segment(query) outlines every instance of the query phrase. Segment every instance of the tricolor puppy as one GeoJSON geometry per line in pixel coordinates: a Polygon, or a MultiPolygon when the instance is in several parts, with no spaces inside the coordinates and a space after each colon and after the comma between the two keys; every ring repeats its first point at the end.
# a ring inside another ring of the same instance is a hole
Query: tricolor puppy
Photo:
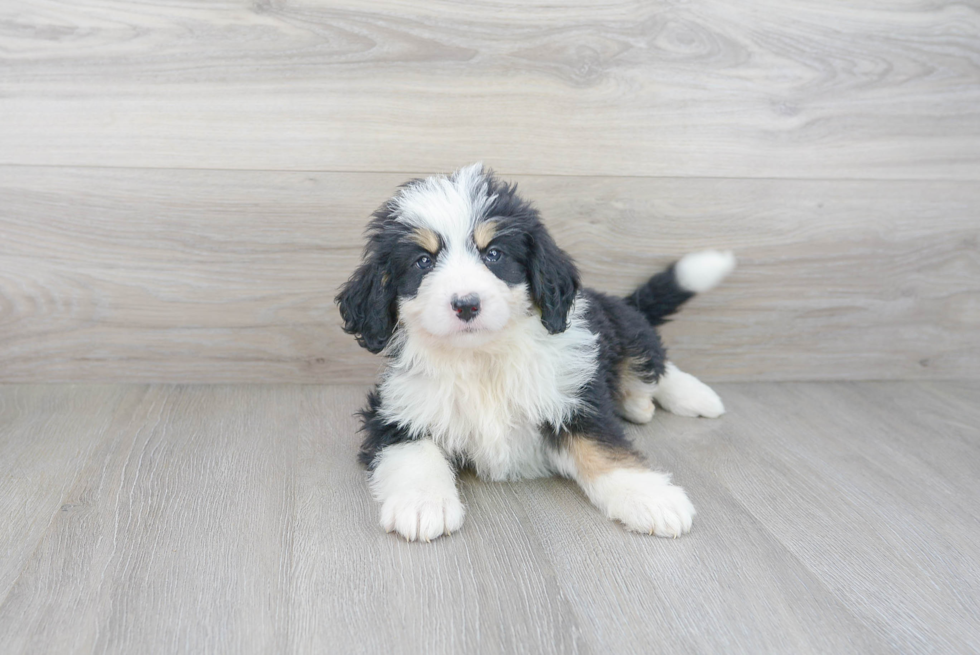
{"type": "Polygon", "coordinates": [[[695,294],[716,286],[735,266],[733,254],[709,251],[688,255],[623,299],[581,287],[575,263],[552,239],[532,205],[518,196],[515,189],[476,163],[453,174],[411,181],[373,215],[363,262],[337,296],[345,331],[356,336],[359,345],[387,357],[387,368],[362,413],[366,436],[359,457],[369,470],[370,487],[381,507],[381,526],[410,540],[429,540],[459,529],[465,514],[454,479],[457,468],[470,465],[485,480],[510,480],[558,474],[573,479],[608,518],[617,520],[631,530],[673,538],[689,531],[695,511],[683,488],[671,484],[669,475],[651,470],[626,437],[617,415],[639,424],[652,420],[655,399],[663,408],[684,416],[716,417],[725,412],[720,398],[707,386],[670,363],[655,327],[695,294]]]}

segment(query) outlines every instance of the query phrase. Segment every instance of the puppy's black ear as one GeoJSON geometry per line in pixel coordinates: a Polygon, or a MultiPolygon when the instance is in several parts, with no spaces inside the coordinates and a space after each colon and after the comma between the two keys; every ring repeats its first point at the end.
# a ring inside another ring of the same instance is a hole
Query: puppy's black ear
{"type": "Polygon", "coordinates": [[[359,345],[374,353],[380,352],[387,344],[391,337],[397,322],[397,309],[395,288],[388,267],[379,256],[370,256],[354,273],[343,287],[335,300],[339,307],[344,323],[344,331],[355,336],[359,345]]]}
{"type": "Polygon", "coordinates": [[[529,289],[532,299],[541,311],[543,324],[551,334],[563,332],[566,328],[568,314],[580,285],[578,271],[570,256],[558,247],[543,225],[538,225],[528,233],[529,245],[528,271],[529,289]]]}

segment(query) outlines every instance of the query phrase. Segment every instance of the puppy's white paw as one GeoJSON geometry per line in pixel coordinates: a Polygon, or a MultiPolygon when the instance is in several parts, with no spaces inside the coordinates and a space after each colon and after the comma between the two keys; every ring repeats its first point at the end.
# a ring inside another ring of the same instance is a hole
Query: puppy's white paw
{"type": "Polygon", "coordinates": [[[667,363],[667,372],[662,376],[654,393],[654,397],[660,405],[669,411],[680,416],[716,418],[725,413],[725,407],[720,397],[708,386],[693,376],[680,370],[671,363],[667,363]]]}
{"type": "Polygon", "coordinates": [[[654,416],[655,412],[655,407],[652,398],[646,395],[628,395],[623,401],[621,407],[621,412],[624,418],[634,423],[643,424],[650,422],[654,416]]]}
{"type": "Polygon", "coordinates": [[[464,511],[455,483],[454,473],[440,448],[427,438],[386,447],[378,455],[369,481],[372,493],[381,504],[381,525],[388,532],[394,531],[410,541],[419,540],[428,541],[459,529],[463,523],[464,511]]]}
{"type": "Polygon", "coordinates": [[[388,532],[396,532],[409,541],[421,540],[427,542],[457,530],[462,526],[465,512],[463,505],[456,494],[450,495],[441,494],[430,490],[415,490],[384,500],[381,509],[381,525],[388,532]]]}
{"type": "Polygon", "coordinates": [[[594,490],[601,499],[601,505],[608,517],[620,521],[630,530],[658,536],[675,538],[690,531],[696,510],[683,489],[669,483],[669,475],[647,470],[620,469],[607,474],[596,480],[594,490]]]}

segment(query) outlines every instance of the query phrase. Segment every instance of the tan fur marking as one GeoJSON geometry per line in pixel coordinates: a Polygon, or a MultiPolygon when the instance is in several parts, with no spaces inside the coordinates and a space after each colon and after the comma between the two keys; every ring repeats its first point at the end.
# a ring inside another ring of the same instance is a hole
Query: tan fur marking
{"type": "Polygon", "coordinates": [[[575,462],[580,476],[588,481],[617,469],[641,469],[646,468],[640,458],[634,453],[628,450],[606,446],[588,438],[572,436],[568,444],[568,451],[575,462]]]}
{"type": "Polygon", "coordinates": [[[431,254],[436,254],[439,249],[439,238],[432,230],[425,228],[417,228],[412,235],[412,240],[431,254]]]}
{"type": "Polygon", "coordinates": [[[639,360],[633,357],[627,357],[620,361],[619,365],[620,373],[620,381],[619,388],[615,391],[620,400],[625,399],[630,382],[639,378],[637,371],[641,370],[642,366],[639,360]]]}
{"type": "Polygon", "coordinates": [[[496,233],[496,225],[494,221],[484,221],[477,224],[474,230],[473,238],[476,245],[481,250],[487,247],[495,235],[496,233]]]}

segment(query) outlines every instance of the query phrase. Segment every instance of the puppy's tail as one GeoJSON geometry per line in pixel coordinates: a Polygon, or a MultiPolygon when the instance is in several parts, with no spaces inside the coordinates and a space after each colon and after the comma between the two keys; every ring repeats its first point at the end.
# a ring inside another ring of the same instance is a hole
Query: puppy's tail
{"type": "Polygon", "coordinates": [[[626,302],[640,311],[654,327],[666,322],[668,317],[677,312],[684,303],[696,294],[705,292],[715,287],[735,268],[736,260],[732,251],[707,250],[686,255],[663,271],[657,274],[626,298],[626,302]]]}

